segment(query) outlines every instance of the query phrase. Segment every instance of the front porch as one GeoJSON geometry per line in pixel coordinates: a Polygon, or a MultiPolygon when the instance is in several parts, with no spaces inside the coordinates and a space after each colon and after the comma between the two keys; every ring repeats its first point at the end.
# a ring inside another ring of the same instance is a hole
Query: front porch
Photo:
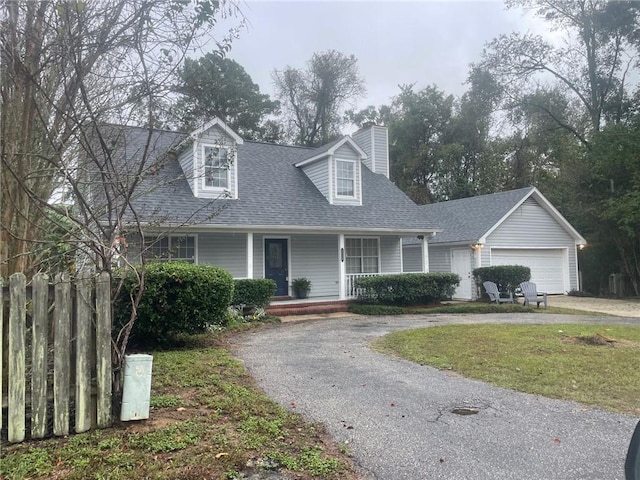
{"type": "Polygon", "coordinates": [[[283,316],[313,314],[320,314],[342,312],[347,312],[349,303],[353,300],[357,298],[360,290],[358,286],[358,279],[382,275],[391,275],[400,273],[387,272],[385,273],[374,273],[346,274],[342,283],[344,287],[343,295],[307,298],[303,299],[288,297],[275,297],[267,308],[267,313],[276,316],[283,316]]]}
{"type": "Polygon", "coordinates": [[[292,286],[296,279],[304,278],[310,282],[309,297],[313,299],[337,298],[344,300],[356,298],[358,293],[357,282],[359,278],[383,274],[394,274],[402,272],[402,252],[401,235],[394,233],[375,234],[369,233],[347,235],[334,233],[306,232],[261,233],[251,232],[194,232],[195,262],[214,265],[226,269],[235,278],[271,278],[277,283],[276,296],[295,296],[292,286]]]}
{"type": "MultiPolygon", "coordinates": [[[[276,296],[289,297],[295,295],[293,285],[296,279],[304,279],[311,284],[308,295],[311,299],[323,301],[328,298],[336,298],[340,300],[349,300],[358,297],[358,280],[370,276],[402,273],[402,236],[410,232],[356,232],[350,233],[284,231],[270,232],[226,232],[195,228],[171,235],[168,241],[159,245],[152,253],[161,258],[168,258],[215,266],[225,269],[235,278],[268,278],[274,280],[277,286],[276,296]]],[[[427,236],[420,235],[423,246],[423,271],[428,271],[428,259],[427,236]]]]}

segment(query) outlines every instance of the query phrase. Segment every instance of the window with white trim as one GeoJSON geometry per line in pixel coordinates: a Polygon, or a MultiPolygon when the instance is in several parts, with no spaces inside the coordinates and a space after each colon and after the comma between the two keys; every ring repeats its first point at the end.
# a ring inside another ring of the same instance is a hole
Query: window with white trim
{"type": "Polygon", "coordinates": [[[227,148],[216,146],[211,146],[203,145],[203,189],[228,189],[230,182],[229,178],[230,171],[229,152],[227,148]]]}
{"type": "Polygon", "coordinates": [[[341,197],[355,197],[355,171],[356,165],[354,161],[344,160],[336,160],[335,164],[336,166],[336,196],[341,197]]]}
{"type": "Polygon", "coordinates": [[[346,274],[367,273],[379,273],[379,245],[378,238],[345,238],[346,266],[346,274]]]}
{"type": "Polygon", "coordinates": [[[150,237],[145,237],[145,247],[146,245],[145,258],[149,261],[182,261],[190,263],[195,263],[195,236],[168,236],[160,238],[150,237]]]}

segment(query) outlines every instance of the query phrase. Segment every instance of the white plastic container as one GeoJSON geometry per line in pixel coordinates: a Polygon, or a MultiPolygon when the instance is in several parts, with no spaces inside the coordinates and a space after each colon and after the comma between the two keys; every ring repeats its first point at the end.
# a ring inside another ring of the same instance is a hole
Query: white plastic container
{"type": "Polygon", "coordinates": [[[152,366],[153,356],[144,354],[125,355],[123,391],[120,421],[142,420],[149,418],[152,366]]]}

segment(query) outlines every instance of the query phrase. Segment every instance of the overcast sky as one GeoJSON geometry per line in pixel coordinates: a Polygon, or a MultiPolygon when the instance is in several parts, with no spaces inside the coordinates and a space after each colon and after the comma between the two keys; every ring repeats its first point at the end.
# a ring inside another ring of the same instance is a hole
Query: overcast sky
{"type": "Polygon", "coordinates": [[[540,24],[519,10],[507,10],[502,1],[497,0],[333,1],[308,0],[284,1],[250,0],[239,4],[248,21],[248,26],[240,31],[240,37],[234,41],[229,56],[243,66],[263,93],[274,95],[272,71],[288,66],[303,68],[313,53],[333,49],[348,55],[353,54],[358,60],[359,70],[366,83],[367,95],[357,103],[357,108],[388,103],[391,97],[399,92],[398,84],[415,83],[418,89],[434,83],[448,93],[459,95],[466,90],[465,81],[470,63],[479,60],[484,44],[500,34],[515,31],[537,31],[540,24]]]}

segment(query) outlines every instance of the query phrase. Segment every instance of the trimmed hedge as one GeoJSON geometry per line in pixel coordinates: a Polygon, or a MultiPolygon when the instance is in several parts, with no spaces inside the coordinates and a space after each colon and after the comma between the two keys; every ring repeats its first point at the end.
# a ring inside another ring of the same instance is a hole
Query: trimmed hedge
{"type": "Polygon", "coordinates": [[[275,281],[268,279],[240,279],[234,281],[235,285],[233,298],[231,304],[235,306],[242,305],[249,307],[264,308],[268,306],[271,298],[275,294],[277,287],[275,281]]]}
{"type": "MultiPolygon", "coordinates": [[[[530,280],[531,276],[530,268],[525,266],[517,265],[506,265],[502,266],[494,266],[477,268],[472,271],[478,285],[482,286],[482,282],[489,281],[497,284],[499,291],[504,292],[509,292],[513,293],[520,283],[530,280]]],[[[483,286],[482,290],[484,294],[483,286]]]]}
{"type": "Polygon", "coordinates": [[[357,299],[365,303],[393,305],[414,305],[427,304],[446,299],[451,298],[460,280],[458,275],[450,273],[414,273],[412,274],[404,274],[384,275],[362,278],[358,280],[358,287],[362,290],[357,299]]]}
{"type": "MultiPolygon", "coordinates": [[[[227,321],[225,314],[232,300],[234,286],[233,279],[229,273],[222,269],[210,266],[189,264],[184,262],[159,262],[147,264],[145,278],[145,289],[138,310],[138,315],[132,331],[134,341],[141,343],[166,341],[169,336],[181,333],[188,334],[203,333],[209,325],[225,325],[227,321]]],[[[128,271],[124,279],[123,287],[114,303],[114,326],[122,325],[128,321],[131,309],[131,294],[136,294],[137,282],[134,272],[128,271]]]]}

